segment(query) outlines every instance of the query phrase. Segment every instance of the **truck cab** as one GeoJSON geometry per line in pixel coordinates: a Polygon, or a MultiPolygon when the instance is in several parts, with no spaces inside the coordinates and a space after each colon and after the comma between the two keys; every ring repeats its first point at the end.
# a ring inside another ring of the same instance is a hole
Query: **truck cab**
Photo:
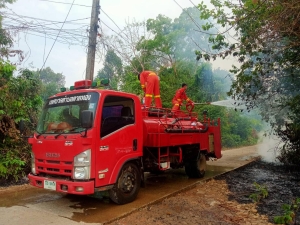
{"type": "Polygon", "coordinates": [[[49,98],[45,104],[37,127],[37,131],[29,141],[32,146],[32,172],[28,175],[31,185],[60,192],[85,195],[93,194],[97,191],[109,190],[112,199],[116,202],[122,204],[132,200],[136,197],[142,178],[141,174],[142,140],[143,136],[140,100],[136,95],[108,90],[90,89],[91,82],[82,81],[75,84],[75,90],[59,93],[49,98]],[[121,191],[116,185],[122,186],[121,191]]]}

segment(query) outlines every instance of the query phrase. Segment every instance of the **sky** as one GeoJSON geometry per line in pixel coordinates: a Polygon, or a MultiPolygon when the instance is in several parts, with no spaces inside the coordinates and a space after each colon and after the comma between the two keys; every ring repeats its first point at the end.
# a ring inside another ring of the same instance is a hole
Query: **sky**
{"type": "MultiPolygon", "coordinates": [[[[24,51],[25,58],[18,67],[21,68],[29,68],[33,70],[49,67],[56,73],[62,73],[66,79],[66,86],[69,87],[77,80],[81,80],[85,78],[87,50],[82,44],[82,40],[88,40],[88,36],[87,29],[89,29],[92,0],[75,0],[71,8],[72,0],[18,0],[13,4],[8,4],[4,16],[3,27],[21,24],[26,27],[34,24],[34,31],[27,29],[17,29],[21,32],[16,32],[14,48],[24,51]],[[50,26],[54,29],[45,31],[39,24],[50,24],[54,21],[60,22],[50,26]],[[64,40],[59,38],[55,41],[58,34],[66,38],[64,40]],[[62,26],[62,32],[59,31],[62,26]],[[61,23],[66,20],[66,23],[61,23]]],[[[173,19],[179,16],[183,8],[192,7],[199,2],[197,0],[100,0],[101,11],[99,17],[101,24],[100,34],[102,32],[106,35],[115,34],[112,30],[117,31],[125,25],[127,21],[144,21],[150,18],[156,18],[160,13],[173,19]]],[[[213,64],[215,68],[219,67],[226,70],[230,69],[232,63],[230,63],[219,60],[213,64]]],[[[102,66],[102,61],[96,57],[94,77],[102,66]]]]}

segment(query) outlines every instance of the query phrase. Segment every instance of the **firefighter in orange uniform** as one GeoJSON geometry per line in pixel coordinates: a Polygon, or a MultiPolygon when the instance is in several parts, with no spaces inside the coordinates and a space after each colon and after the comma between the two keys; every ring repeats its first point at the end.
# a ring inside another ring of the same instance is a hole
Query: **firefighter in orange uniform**
{"type": "Polygon", "coordinates": [[[144,90],[145,96],[145,105],[149,107],[150,107],[152,99],[153,94],[154,95],[155,105],[157,108],[161,108],[162,106],[162,104],[160,96],[159,77],[158,78],[157,74],[152,71],[142,71],[144,72],[140,73],[139,78],[141,85],[142,89],[144,90]]]}
{"type": "Polygon", "coordinates": [[[182,104],[182,103],[184,99],[187,103],[194,104],[186,95],[187,84],[183,83],[181,88],[177,90],[175,95],[173,99],[172,100],[173,108],[172,106],[172,111],[176,111],[180,109],[180,107],[182,104]]]}

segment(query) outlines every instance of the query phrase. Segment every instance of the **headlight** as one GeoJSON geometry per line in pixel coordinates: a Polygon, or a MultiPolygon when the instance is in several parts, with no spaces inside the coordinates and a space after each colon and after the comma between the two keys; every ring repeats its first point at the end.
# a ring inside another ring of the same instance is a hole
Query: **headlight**
{"type": "Polygon", "coordinates": [[[88,179],[86,178],[88,173],[87,170],[89,168],[85,167],[75,167],[74,170],[74,179],[88,179]]]}
{"type": "Polygon", "coordinates": [[[33,152],[31,152],[31,170],[32,174],[36,174],[35,163],[35,157],[33,152]]]}
{"type": "Polygon", "coordinates": [[[90,166],[91,154],[91,150],[89,150],[91,149],[87,150],[81,153],[74,157],[74,166],[90,166]]]}
{"type": "Polygon", "coordinates": [[[91,151],[90,149],[81,153],[74,157],[74,160],[73,179],[90,179],[90,173],[91,155],[91,151]]]}

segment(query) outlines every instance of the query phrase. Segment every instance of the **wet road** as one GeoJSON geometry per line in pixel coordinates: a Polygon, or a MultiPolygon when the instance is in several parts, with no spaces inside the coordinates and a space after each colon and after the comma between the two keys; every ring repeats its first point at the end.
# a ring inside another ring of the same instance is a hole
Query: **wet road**
{"type": "Polygon", "coordinates": [[[134,202],[124,205],[117,205],[112,202],[104,195],[95,197],[79,196],[62,194],[51,191],[35,188],[25,185],[22,189],[16,188],[0,191],[0,225],[12,224],[17,225],[25,225],[38,224],[42,225],[55,224],[69,225],[78,224],[102,224],[127,215],[132,212],[178,192],[191,187],[201,182],[250,162],[253,158],[257,156],[257,151],[255,146],[238,149],[223,151],[223,158],[217,161],[209,162],[205,178],[201,179],[189,179],[185,174],[184,169],[172,170],[160,175],[146,174],[146,188],[141,188],[137,198],[134,202]]]}

